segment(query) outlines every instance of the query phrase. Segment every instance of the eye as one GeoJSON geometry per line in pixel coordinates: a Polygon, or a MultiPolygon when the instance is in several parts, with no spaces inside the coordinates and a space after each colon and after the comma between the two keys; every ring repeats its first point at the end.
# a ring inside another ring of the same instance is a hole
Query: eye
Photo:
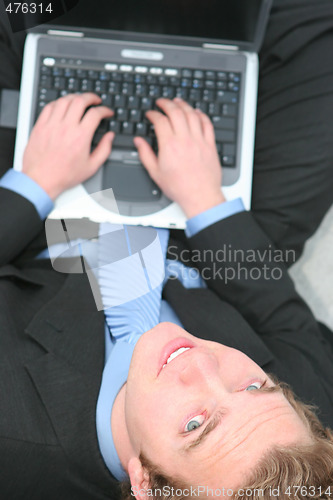
{"type": "Polygon", "coordinates": [[[194,417],[186,423],[185,428],[185,432],[190,432],[196,429],[201,426],[204,422],[205,420],[205,416],[201,414],[194,417]]]}
{"type": "Polygon", "coordinates": [[[245,390],[248,391],[260,389],[262,386],[263,385],[259,382],[255,382],[248,386],[245,390]]]}

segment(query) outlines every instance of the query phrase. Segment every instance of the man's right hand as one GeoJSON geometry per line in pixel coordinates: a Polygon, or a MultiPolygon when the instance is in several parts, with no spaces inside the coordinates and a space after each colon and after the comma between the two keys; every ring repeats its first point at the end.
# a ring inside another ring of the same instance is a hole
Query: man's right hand
{"type": "Polygon", "coordinates": [[[40,185],[53,200],[64,191],[83,182],[94,174],[106,160],[110,154],[114,132],[107,132],[96,148],[91,153],[91,143],[95,132],[101,120],[112,116],[113,112],[108,107],[100,106],[101,100],[97,95],[91,93],[81,94],[72,94],[46,105],[34,127],[24,154],[22,171],[40,185]],[[90,109],[86,112],[88,106],[97,106],[90,109]]]}
{"type": "Polygon", "coordinates": [[[188,218],[192,217],[226,201],[221,190],[222,178],[222,170],[217,152],[213,125],[208,116],[198,110],[194,109],[184,101],[177,98],[171,101],[167,99],[160,99],[156,102],[164,113],[157,111],[149,111],[145,114],[154,126],[158,142],[159,151],[157,156],[147,142],[141,137],[136,137],[135,141],[141,160],[151,177],[166,195],[172,200],[179,204],[188,218]]]}

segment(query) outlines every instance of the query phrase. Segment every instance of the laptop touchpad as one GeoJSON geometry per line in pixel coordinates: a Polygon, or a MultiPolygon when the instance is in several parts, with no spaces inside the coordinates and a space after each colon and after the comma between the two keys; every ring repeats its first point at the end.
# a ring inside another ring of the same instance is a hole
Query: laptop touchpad
{"type": "Polygon", "coordinates": [[[162,192],[151,179],[145,169],[139,164],[132,165],[120,162],[110,161],[104,165],[103,180],[103,189],[108,189],[112,187],[116,200],[120,200],[132,202],[145,202],[158,201],[162,192]]]}

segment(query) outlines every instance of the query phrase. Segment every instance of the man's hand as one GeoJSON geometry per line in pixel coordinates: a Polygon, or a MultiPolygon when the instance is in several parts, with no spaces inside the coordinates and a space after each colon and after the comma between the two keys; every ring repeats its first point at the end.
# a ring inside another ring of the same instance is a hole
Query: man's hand
{"type": "Polygon", "coordinates": [[[144,138],[136,137],[134,141],[138,149],[140,158],[151,177],[168,197],[179,204],[188,218],[192,217],[225,201],[224,197],[221,191],[222,175],[222,170],[216,148],[213,125],[207,115],[195,109],[180,99],[169,100],[165,99],[159,99],[156,104],[164,111],[165,115],[157,111],[149,111],[145,114],[154,126],[158,142],[158,158],[144,138]]]}
{"type": "Polygon", "coordinates": [[[106,160],[110,153],[114,132],[108,132],[103,138],[91,154],[91,143],[95,132],[101,120],[112,116],[113,112],[108,108],[100,106],[85,110],[90,106],[98,106],[102,100],[95,94],[87,93],[82,95],[72,94],[46,105],[34,127],[24,154],[22,171],[36,182],[54,199],[65,190],[79,184],[95,174],[98,169],[106,160]]]}

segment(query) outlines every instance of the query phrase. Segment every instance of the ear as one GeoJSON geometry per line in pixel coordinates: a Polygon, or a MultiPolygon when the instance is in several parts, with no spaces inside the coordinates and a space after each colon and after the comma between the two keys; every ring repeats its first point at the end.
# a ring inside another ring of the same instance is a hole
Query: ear
{"type": "Polygon", "coordinates": [[[132,457],[129,461],[127,470],[128,472],[131,484],[132,494],[138,500],[151,500],[151,495],[149,495],[147,491],[150,487],[149,475],[145,468],[142,465],[140,460],[136,457],[132,457]]]}

